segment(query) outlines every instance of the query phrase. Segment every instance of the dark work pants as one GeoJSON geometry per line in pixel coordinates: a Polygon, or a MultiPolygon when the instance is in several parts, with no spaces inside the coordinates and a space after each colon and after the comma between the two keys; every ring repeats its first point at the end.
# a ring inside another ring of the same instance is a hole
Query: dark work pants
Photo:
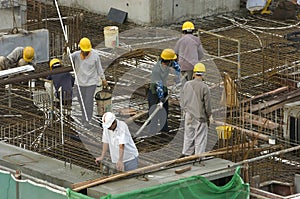
{"type": "MultiPolygon", "coordinates": [[[[155,135],[157,133],[161,131],[167,132],[169,131],[168,126],[168,120],[167,122],[168,116],[168,100],[163,104],[163,108],[158,112],[156,114],[151,121],[149,125],[149,132],[151,135],[155,135]]],[[[149,117],[150,116],[157,106],[156,106],[159,102],[159,100],[157,96],[157,94],[152,94],[151,89],[149,89],[148,96],[149,113],[149,117]]],[[[167,97],[168,93],[166,93],[168,92],[164,93],[164,97],[167,97]]]]}
{"type": "Polygon", "coordinates": [[[82,102],[79,93],[77,89],[77,85],[75,85],[77,97],[80,104],[81,109],[82,113],[82,122],[83,124],[88,123],[90,122],[93,114],[94,100],[94,94],[96,89],[96,85],[86,86],[80,86],[80,89],[82,97],[83,103],[82,102]],[[85,115],[83,107],[84,106],[86,111],[86,115],[85,115]],[[87,115],[87,119],[86,117],[87,115]]]}

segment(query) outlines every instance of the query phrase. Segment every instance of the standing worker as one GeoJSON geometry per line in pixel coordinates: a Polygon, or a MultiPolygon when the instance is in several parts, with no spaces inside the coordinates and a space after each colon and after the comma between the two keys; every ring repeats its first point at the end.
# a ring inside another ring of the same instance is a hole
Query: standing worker
{"type": "Polygon", "coordinates": [[[102,118],[103,133],[102,140],[103,144],[101,156],[95,159],[96,164],[104,159],[105,155],[109,148],[111,159],[112,162],[116,164],[116,169],[119,171],[128,171],[133,170],[138,168],[138,151],[129,131],[128,127],[126,123],[117,119],[115,115],[111,112],[106,112],[102,118]]]}
{"type": "Polygon", "coordinates": [[[184,141],[183,145],[182,156],[186,156],[203,153],[205,150],[207,143],[207,138],[209,122],[209,119],[211,115],[211,107],[210,92],[209,88],[203,81],[203,76],[206,71],[205,65],[201,63],[197,63],[194,67],[193,73],[194,79],[186,82],[181,92],[181,99],[180,103],[184,113],[185,128],[184,133],[184,141]]]}
{"type": "MultiPolygon", "coordinates": [[[[55,97],[58,99],[60,99],[60,95],[59,90],[61,87],[62,95],[62,99],[63,105],[67,106],[67,110],[68,108],[70,110],[72,102],[73,87],[74,83],[74,78],[69,71],[64,73],[61,73],[57,74],[49,75],[47,79],[53,81],[53,83],[55,90],[55,97]]],[[[59,59],[55,58],[51,60],[49,64],[51,72],[54,69],[63,67],[62,66],[61,62],[59,59]]]]}
{"type": "Polygon", "coordinates": [[[103,86],[107,86],[107,83],[101,63],[99,55],[92,48],[91,41],[85,37],[80,40],[79,44],[80,50],[73,53],[71,55],[72,60],[74,64],[76,76],[77,76],[77,81],[75,81],[75,87],[77,90],[77,97],[81,107],[82,115],[82,123],[85,127],[90,128],[90,124],[93,112],[93,108],[94,104],[93,102],[94,98],[94,95],[97,85],[102,84],[103,86]],[[101,82],[99,84],[99,78],[101,82]],[[79,90],[80,88],[80,94],[79,90]]]}
{"type": "Polygon", "coordinates": [[[193,75],[193,71],[194,65],[200,61],[204,56],[204,52],[200,38],[194,35],[193,34],[195,30],[194,24],[190,21],[186,21],[182,26],[182,36],[177,42],[175,48],[175,52],[178,56],[178,60],[179,64],[181,67],[181,72],[182,76],[186,76],[182,83],[184,84],[187,80],[191,80],[193,75]]]}
{"type": "Polygon", "coordinates": [[[168,119],[168,100],[165,99],[168,95],[167,81],[171,66],[180,74],[180,66],[176,61],[177,57],[173,49],[164,49],[160,55],[160,59],[154,66],[152,70],[151,79],[148,95],[149,117],[157,107],[158,103],[163,103],[163,107],[156,114],[152,119],[149,126],[150,134],[152,135],[157,133],[160,131],[167,132],[169,131],[168,126],[167,117],[168,119]]]}
{"type": "Polygon", "coordinates": [[[34,54],[34,48],[30,46],[26,46],[28,47],[17,47],[9,54],[5,57],[6,56],[0,56],[0,70],[4,70],[17,67],[22,66],[29,64],[33,64],[34,54]]]}

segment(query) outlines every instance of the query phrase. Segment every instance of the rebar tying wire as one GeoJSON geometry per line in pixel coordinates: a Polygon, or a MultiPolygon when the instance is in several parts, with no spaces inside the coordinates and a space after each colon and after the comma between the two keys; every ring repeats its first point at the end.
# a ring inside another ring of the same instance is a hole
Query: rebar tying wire
{"type": "MultiPolygon", "coordinates": [[[[77,90],[78,90],[83,110],[86,120],[87,121],[88,121],[85,105],[84,105],[82,96],[79,84],[78,85],[78,80],[75,68],[74,63],[72,59],[70,49],[68,45],[67,48],[67,53],[69,56],[71,62],[72,68],[74,72],[76,85],[77,85],[77,90]]],[[[58,5],[57,0],[54,0],[55,4],[55,8],[56,7],[60,22],[61,26],[65,39],[66,43],[68,43],[68,38],[67,33],[64,27],[64,26],[60,12],[58,5]]]]}

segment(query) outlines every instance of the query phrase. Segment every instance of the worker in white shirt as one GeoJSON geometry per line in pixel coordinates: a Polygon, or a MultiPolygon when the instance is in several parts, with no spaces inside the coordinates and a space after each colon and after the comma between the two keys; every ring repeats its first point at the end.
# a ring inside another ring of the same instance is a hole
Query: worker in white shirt
{"type": "Polygon", "coordinates": [[[95,161],[97,163],[103,160],[109,148],[110,153],[111,161],[115,164],[118,171],[128,171],[133,170],[138,168],[138,156],[139,154],[135,144],[129,131],[128,127],[126,123],[117,119],[115,115],[111,112],[106,112],[102,118],[103,133],[102,140],[103,144],[101,156],[96,158],[95,161]]]}

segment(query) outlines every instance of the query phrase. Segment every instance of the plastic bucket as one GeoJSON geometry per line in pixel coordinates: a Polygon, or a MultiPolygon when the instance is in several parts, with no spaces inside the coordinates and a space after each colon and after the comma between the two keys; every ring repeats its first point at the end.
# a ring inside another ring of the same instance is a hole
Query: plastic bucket
{"type": "Polygon", "coordinates": [[[228,126],[220,126],[216,127],[216,128],[218,135],[219,139],[223,139],[226,140],[231,138],[232,134],[232,127],[228,126]]]}
{"type": "Polygon", "coordinates": [[[119,46],[119,35],[118,37],[119,32],[118,31],[118,27],[116,26],[106,26],[108,27],[104,27],[104,33],[105,47],[112,48],[119,46]]]}
{"type": "Polygon", "coordinates": [[[96,101],[97,105],[97,107],[98,115],[101,116],[106,112],[111,111],[112,102],[111,100],[112,96],[111,92],[101,90],[103,91],[98,91],[95,96],[96,101]]]}
{"type": "Polygon", "coordinates": [[[266,6],[266,2],[268,1],[265,0],[247,0],[246,7],[248,10],[252,12],[253,11],[257,11],[261,10],[266,6]]]}

